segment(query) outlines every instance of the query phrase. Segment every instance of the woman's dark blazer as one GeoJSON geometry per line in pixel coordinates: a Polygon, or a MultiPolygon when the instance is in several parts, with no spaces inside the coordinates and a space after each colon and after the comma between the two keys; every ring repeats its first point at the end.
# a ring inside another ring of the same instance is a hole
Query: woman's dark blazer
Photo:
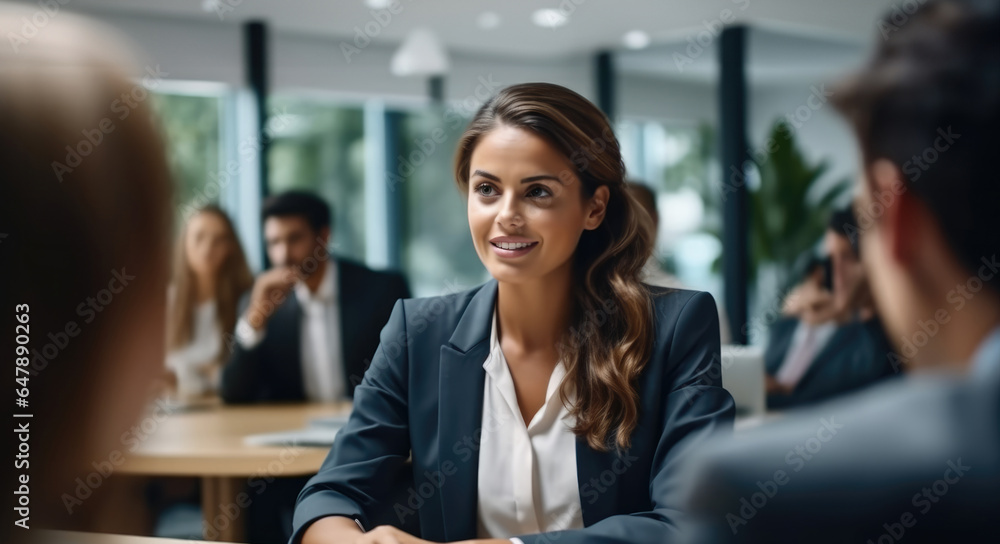
{"type": "MultiPolygon", "coordinates": [[[[355,517],[368,531],[377,523],[411,527],[418,520],[421,537],[438,543],[477,538],[477,485],[485,370],[482,366],[488,354],[497,283],[493,280],[469,291],[438,297],[397,301],[370,366],[355,392],[353,411],[317,475],[311,478],[297,499],[291,543],[295,544],[312,521],[331,514],[355,517]]],[[[541,535],[517,535],[527,544],[555,539],[562,544],[593,542],[663,543],[675,540],[684,516],[679,490],[689,457],[696,456],[710,433],[732,430],[735,403],[721,386],[720,337],[716,304],[707,292],[654,289],[655,334],[651,359],[637,381],[641,416],[628,451],[597,452],[578,437],[576,449],[579,491],[585,528],[541,535]]],[[[591,317],[599,326],[603,316],[591,317]]]]}

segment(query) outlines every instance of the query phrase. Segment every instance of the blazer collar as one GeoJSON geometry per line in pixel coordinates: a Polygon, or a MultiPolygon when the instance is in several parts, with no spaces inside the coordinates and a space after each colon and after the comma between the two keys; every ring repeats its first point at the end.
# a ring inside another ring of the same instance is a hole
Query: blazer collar
{"type": "Polygon", "coordinates": [[[497,296],[498,282],[494,279],[490,279],[477,290],[463,313],[448,342],[461,352],[467,352],[481,342],[489,341],[492,323],[492,318],[497,296]]]}

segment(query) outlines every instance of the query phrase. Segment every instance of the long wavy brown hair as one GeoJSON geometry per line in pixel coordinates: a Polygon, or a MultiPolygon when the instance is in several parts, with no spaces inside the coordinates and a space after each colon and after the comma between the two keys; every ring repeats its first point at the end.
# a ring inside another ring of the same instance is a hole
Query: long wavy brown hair
{"type": "MultiPolygon", "coordinates": [[[[238,239],[232,222],[226,213],[218,206],[210,204],[200,208],[192,215],[211,214],[222,220],[226,228],[226,237],[231,249],[227,257],[219,268],[214,299],[216,303],[216,319],[222,333],[220,357],[225,358],[227,354],[227,335],[235,329],[237,318],[237,306],[240,296],[253,285],[253,277],[247,263],[244,251],[238,239]]],[[[184,226],[177,240],[174,251],[173,282],[174,291],[168,321],[168,349],[178,349],[189,343],[193,335],[194,310],[197,304],[196,282],[194,273],[189,265],[185,246],[190,220],[184,226]]]]}
{"type": "Polygon", "coordinates": [[[468,193],[471,155],[483,135],[501,125],[525,129],[545,139],[572,162],[584,200],[592,197],[599,186],[608,186],[610,196],[605,217],[598,229],[584,231],[574,255],[574,319],[559,345],[569,378],[563,383],[559,393],[565,403],[571,387],[575,389],[576,401],[567,405],[576,419],[575,434],[586,437],[591,449],[608,451],[612,435],[618,448],[627,449],[640,415],[636,382],[652,352],[653,320],[651,293],[640,280],[640,272],[652,252],[653,234],[651,219],[627,191],[625,167],[618,142],[605,115],[596,106],[572,90],[553,84],[531,83],[506,87],[480,108],[459,141],[454,171],[459,188],[468,193]]]}

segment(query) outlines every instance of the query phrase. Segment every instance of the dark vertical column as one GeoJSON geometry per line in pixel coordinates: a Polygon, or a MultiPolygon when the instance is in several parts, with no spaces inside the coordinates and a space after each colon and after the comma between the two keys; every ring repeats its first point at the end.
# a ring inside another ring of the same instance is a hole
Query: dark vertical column
{"type": "Polygon", "coordinates": [[[440,105],[444,103],[444,77],[440,75],[429,76],[428,83],[428,94],[433,104],[440,105]]]}
{"type": "MultiPolygon", "coordinates": [[[[402,243],[403,227],[406,223],[407,219],[404,214],[405,210],[405,197],[409,183],[388,183],[389,189],[386,195],[386,225],[388,252],[388,268],[402,270],[402,243]]],[[[398,157],[401,153],[403,113],[396,111],[386,110],[385,115],[385,140],[384,144],[385,154],[385,171],[396,175],[400,175],[398,171],[398,157]]]]}
{"type": "Polygon", "coordinates": [[[597,105],[613,123],[615,114],[615,84],[616,84],[613,60],[613,53],[609,51],[600,51],[595,56],[595,82],[597,94],[597,105]]]}
{"type": "Polygon", "coordinates": [[[746,344],[748,339],[744,326],[747,322],[748,291],[749,237],[748,198],[744,170],[744,163],[746,159],[746,104],[747,98],[745,72],[746,50],[746,28],[741,26],[726,27],[721,33],[719,100],[719,130],[721,163],[724,187],[723,218],[723,262],[725,305],[734,343],[746,344]]]}
{"type": "MultiPolygon", "coordinates": [[[[260,148],[258,154],[259,188],[262,202],[269,194],[268,165],[268,158],[269,140],[264,129],[267,125],[267,102],[269,90],[268,79],[267,30],[265,23],[261,21],[251,21],[244,24],[244,54],[247,82],[252,95],[257,115],[257,126],[254,131],[260,142],[260,148]]],[[[262,247],[262,262],[265,269],[270,266],[265,247],[262,247]]],[[[263,226],[261,225],[260,243],[264,246],[263,226]]]]}

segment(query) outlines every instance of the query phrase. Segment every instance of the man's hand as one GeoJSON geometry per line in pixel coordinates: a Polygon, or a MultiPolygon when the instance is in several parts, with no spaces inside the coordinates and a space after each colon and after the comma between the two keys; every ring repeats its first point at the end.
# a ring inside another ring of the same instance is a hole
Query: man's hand
{"type": "Polygon", "coordinates": [[[392,526],[380,526],[364,534],[352,519],[341,516],[332,516],[318,520],[308,527],[303,535],[302,544],[432,544],[428,541],[420,539],[392,526]]]}
{"type": "Polygon", "coordinates": [[[771,375],[767,374],[765,376],[765,385],[766,393],[769,395],[777,394],[778,395],[791,395],[792,389],[784,384],[778,382],[776,378],[771,375]]]}
{"type": "Polygon", "coordinates": [[[259,275],[255,281],[251,293],[250,304],[246,313],[246,321],[256,330],[262,330],[266,325],[275,308],[287,297],[297,279],[293,269],[289,267],[279,267],[267,271],[259,275]]]}

